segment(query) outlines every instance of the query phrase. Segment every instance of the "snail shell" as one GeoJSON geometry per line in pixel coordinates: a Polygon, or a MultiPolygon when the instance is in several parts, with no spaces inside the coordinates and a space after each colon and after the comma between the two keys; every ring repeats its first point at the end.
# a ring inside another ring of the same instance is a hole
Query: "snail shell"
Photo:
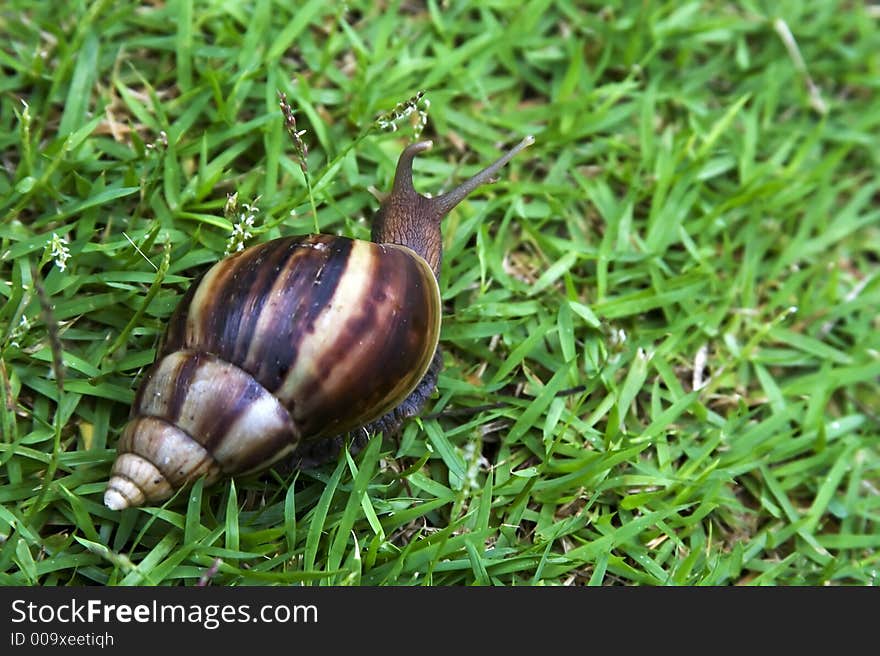
{"type": "Polygon", "coordinates": [[[441,313],[439,288],[429,264],[407,247],[322,235],[277,239],[245,250],[214,265],[185,298],[172,317],[159,358],[141,386],[134,403],[133,416],[122,435],[106,498],[116,506],[161,501],[186,482],[204,474],[210,482],[220,477],[261,469],[293,451],[301,441],[338,435],[380,418],[407,397],[426,373],[438,344],[441,313]]]}
{"type": "Polygon", "coordinates": [[[321,234],[280,238],[244,250],[217,263],[187,291],[172,316],[155,363],[142,382],[120,440],[103,502],[113,510],[162,501],[201,476],[209,483],[224,477],[261,470],[291,453],[321,452],[325,444],[362,427],[365,431],[394,430],[404,418],[416,414],[434,388],[440,364],[438,345],[441,317],[440,293],[437,282],[441,256],[440,219],[475,187],[489,180],[514,154],[532,142],[528,138],[491,165],[449,193],[430,199],[415,193],[410,179],[413,155],[430,147],[430,141],[410,145],[401,156],[393,189],[374,221],[373,242],[321,234]]]}

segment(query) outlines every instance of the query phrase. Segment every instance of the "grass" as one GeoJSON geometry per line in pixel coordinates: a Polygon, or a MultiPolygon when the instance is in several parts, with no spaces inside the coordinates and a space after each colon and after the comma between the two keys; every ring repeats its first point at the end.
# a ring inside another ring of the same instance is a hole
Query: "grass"
{"type": "Polygon", "coordinates": [[[880,567],[880,201],[880,33],[876,8],[862,3],[639,3],[519,2],[374,3],[280,2],[11,2],[0,11],[0,255],[0,584],[193,585],[208,573],[212,584],[599,585],[875,585],[880,567]],[[102,506],[103,488],[134,393],[173,307],[192,278],[225,253],[238,212],[225,211],[228,194],[256,208],[250,243],[315,229],[367,238],[377,190],[388,190],[398,152],[413,139],[416,113],[381,131],[375,118],[422,90],[430,102],[424,135],[436,143],[416,164],[417,187],[439,192],[530,132],[538,142],[446,220],[443,273],[445,367],[435,396],[398,439],[372,440],[364,451],[310,472],[275,471],[190,491],[162,507],[113,512],[102,506]],[[306,179],[278,108],[279,90],[292,104],[308,153],[306,179]]]}

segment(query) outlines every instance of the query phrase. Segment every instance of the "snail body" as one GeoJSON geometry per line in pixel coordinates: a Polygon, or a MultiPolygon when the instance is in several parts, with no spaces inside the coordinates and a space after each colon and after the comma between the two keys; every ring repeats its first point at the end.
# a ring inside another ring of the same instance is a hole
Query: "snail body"
{"type": "Polygon", "coordinates": [[[121,438],[103,502],[113,510],[162,501],[201,476],[208,484],[228,476],[262,470],[288,455],[301,465],[313,464],[331,456],[347,435],[395,431],[403,420],[417,414],[433,391],[441,364],[439,345],[441,303],[438,282],[441,257],[440,220],[475,188],[486,182],[532,139],[528,137],[484,170],[446,194],[428,199],[413,190],[411,168],[414,155],[431,147],[430,141],[412,144],[401,154],[392,191],[373,220],[372,242],[327,235],[284,237],[250,247],[218,262],[188,289],[171,317],[154,364],[141,383],[121,438]]]}

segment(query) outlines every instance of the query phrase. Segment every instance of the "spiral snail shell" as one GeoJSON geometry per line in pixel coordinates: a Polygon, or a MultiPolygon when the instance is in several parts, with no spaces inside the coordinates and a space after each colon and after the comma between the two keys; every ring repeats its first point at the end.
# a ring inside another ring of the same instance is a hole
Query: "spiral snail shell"
{"type": "Polygon", "coordinates": [[[191,286],[172,315],[155,362],[141,384],[119,443],[103,503],[113,510],[159,502],[202,476],[209,484],[221,478],[264,469],[288,455],[299,465],[318,463],[333,454],[348,434],[363,438],[378,431],[394,432],[405,418],[416,415],[434,389],[442,361],[438,347],[442,307],[437,279],[442,255],[440,220],[473,190],[488,181],[517,153],[534,141],[529,136],[489,166],[448,193],[430,199],[413,188],[411,164],[416,154],[431,148],[430,140],[409,145],[400,156],[391,193],[383,202],[372,224],[372,242],[327,235],[284,237],[254,246],[219,261],[191,286]]]}

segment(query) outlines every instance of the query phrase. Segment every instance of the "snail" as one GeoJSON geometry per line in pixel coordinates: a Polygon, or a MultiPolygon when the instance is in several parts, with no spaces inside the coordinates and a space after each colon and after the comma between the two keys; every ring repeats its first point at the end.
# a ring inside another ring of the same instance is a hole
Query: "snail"
{"type": "Polygon", "coordinates": [[[349,435],[362,439],[379,432],[393,434],[404,420],[417,414],[434,390],[442,361],[439,346],[441,303],[438,282],[442,253],[440,220],[476,188],[492,180],[498,171],[534,140],[528,136],[492,164],[447,193],[429,199],[415,191],[412,179],[412,159],[433,145],[429,140],[412,143],[400,155],[392,188],[373,219],[371,241],[319,234],[279,238],[247,248],[218,262],[191,285],[172,314],[155,361],[139,387],[120,441],[103,501],[112,511],[163,501],[201,476],[207,485],[222,478],[259,471],[290,455],[299,467],[326,461],[349,435]]]}

